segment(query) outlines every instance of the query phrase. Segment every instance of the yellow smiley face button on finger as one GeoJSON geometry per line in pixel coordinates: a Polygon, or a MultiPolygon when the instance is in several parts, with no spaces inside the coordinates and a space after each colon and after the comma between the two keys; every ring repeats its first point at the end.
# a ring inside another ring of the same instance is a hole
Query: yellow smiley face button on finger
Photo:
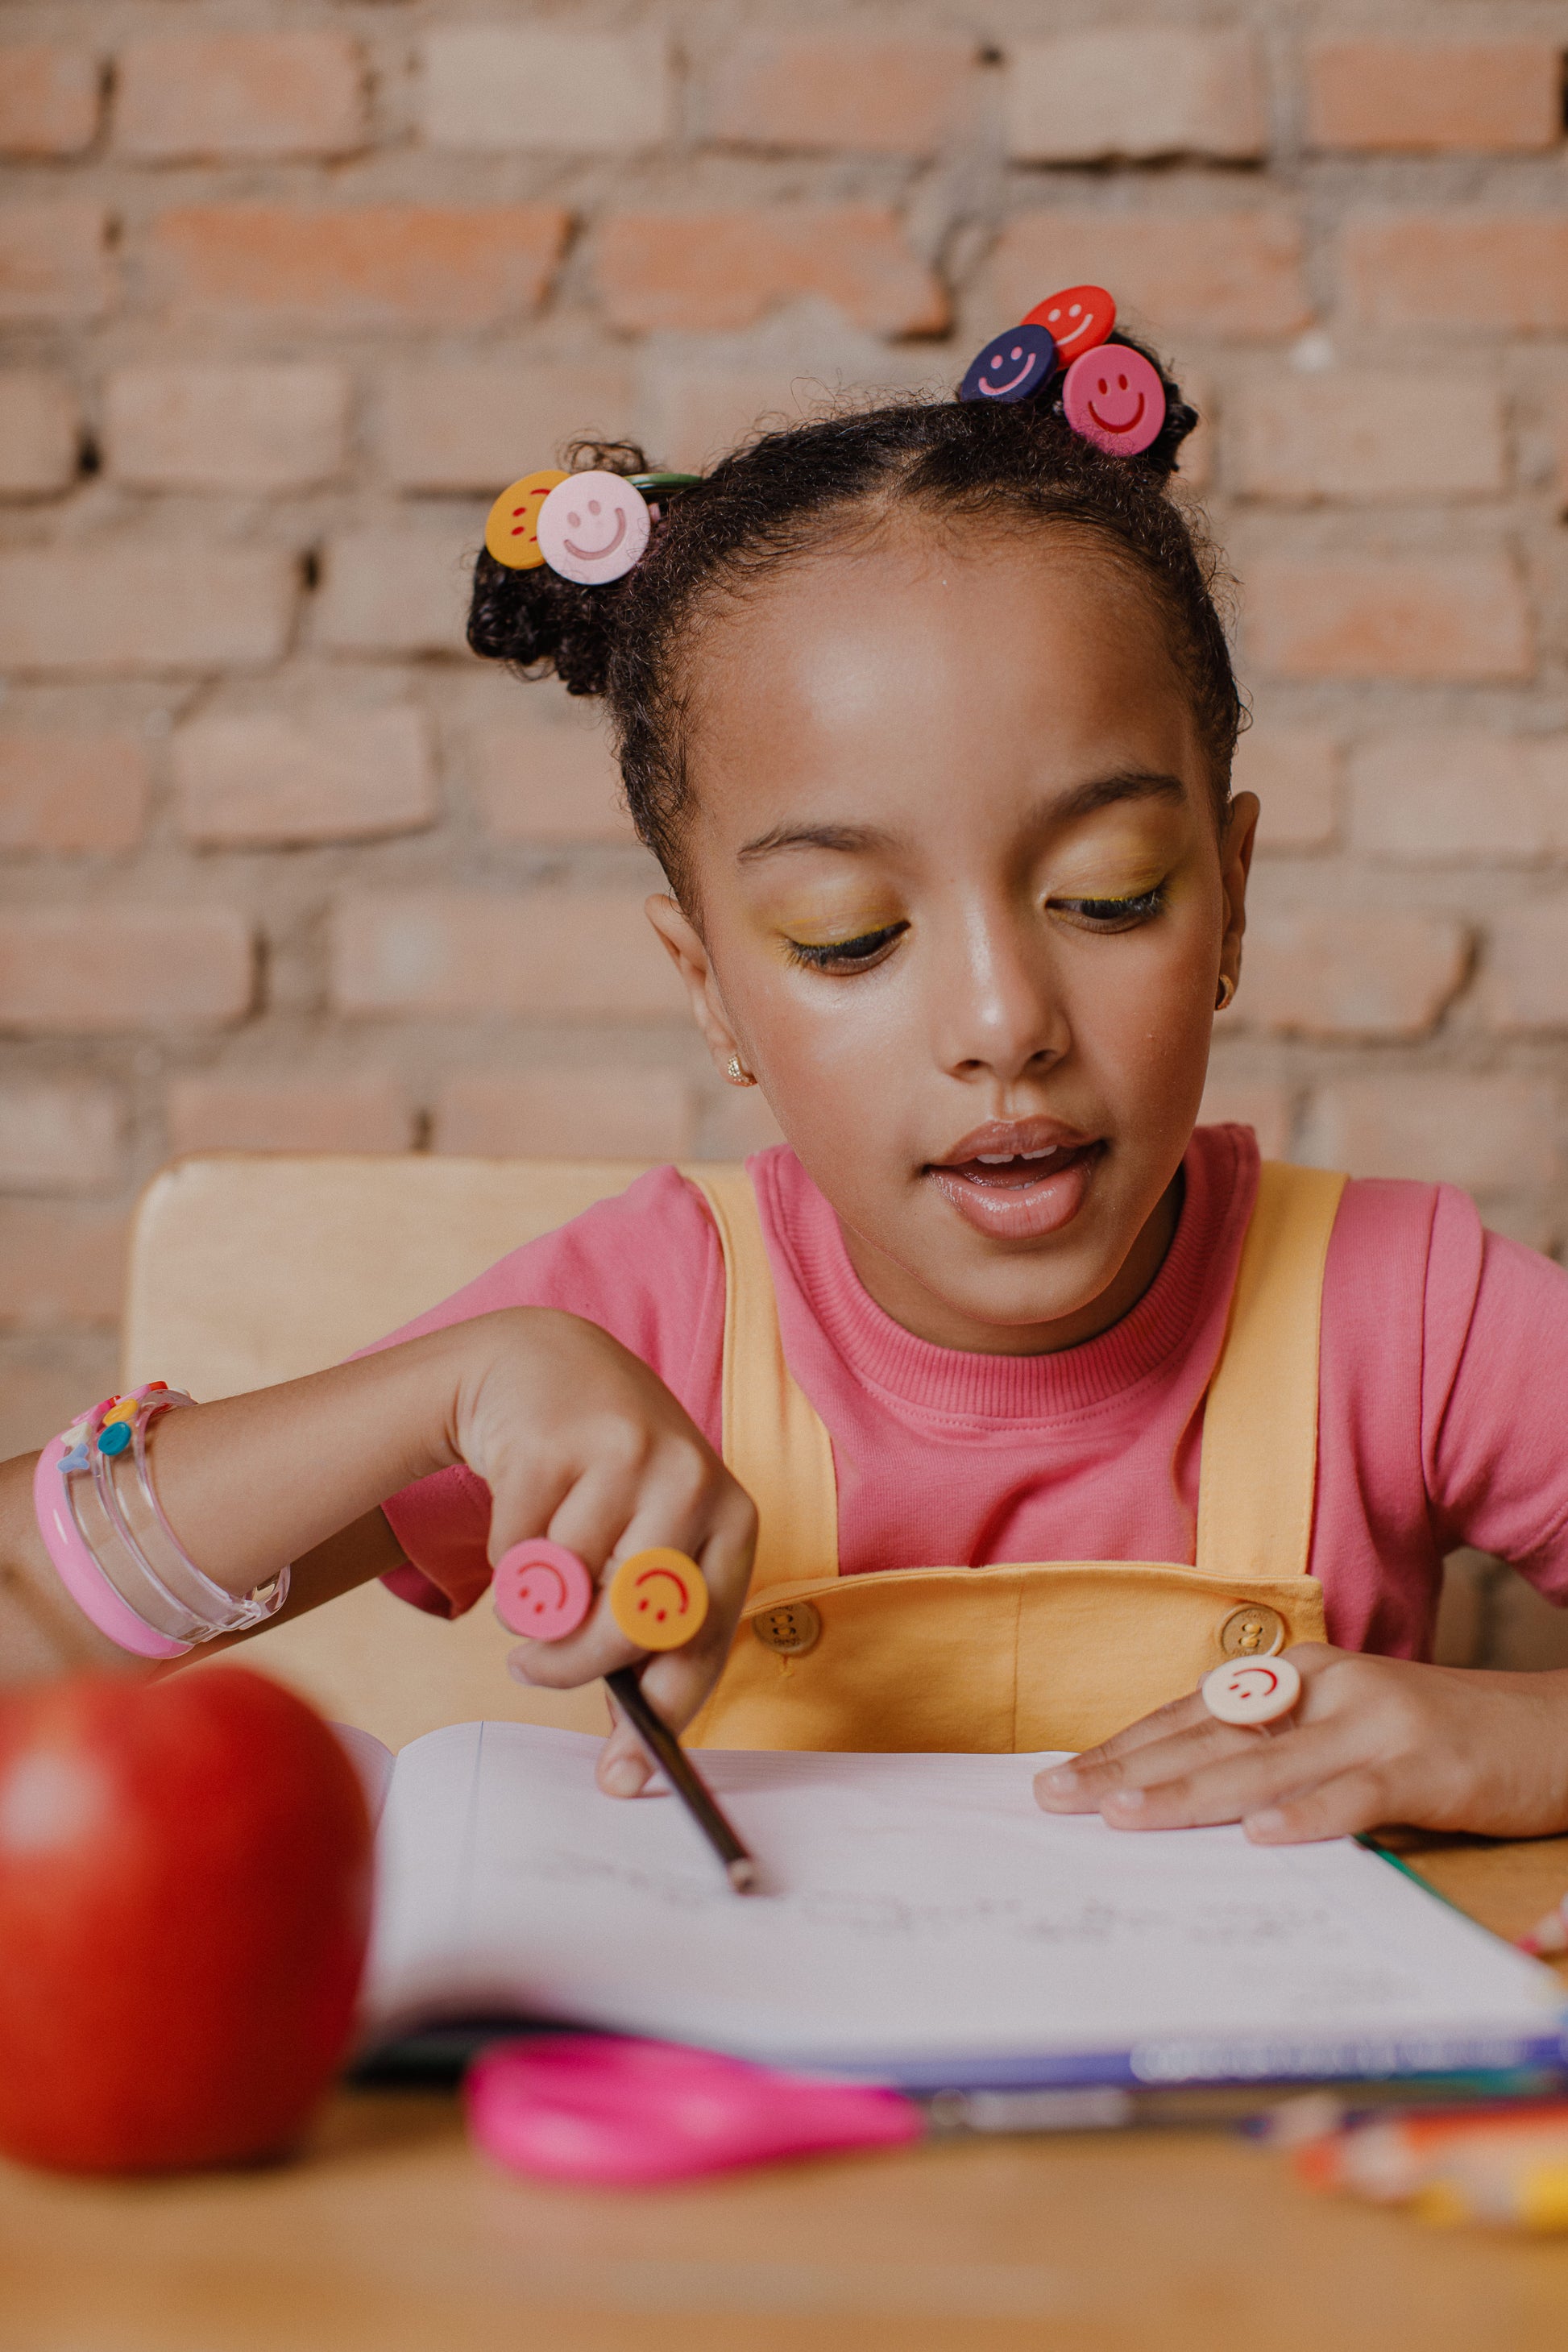
{"type": "Polygon", "coordinates": [[[622,1560],[608,1585],[608,1603],[616,1623],[630,1641],[648,1651],[668,1651],[685,1644],[700,1630],[709,1611],[709,1591],[700,1569],[689,1557],[672,1549],[654,1546],[622,1560]]]}
{"type": "Polygon", "coordinates": [[[549,492],[569,477],[560,469],[540,469],[510,484],[493,503],[487,522],[484,544],[495,561],[510,569],[531,569],[545,562],[537,537],[538,514],[549,492]]]}

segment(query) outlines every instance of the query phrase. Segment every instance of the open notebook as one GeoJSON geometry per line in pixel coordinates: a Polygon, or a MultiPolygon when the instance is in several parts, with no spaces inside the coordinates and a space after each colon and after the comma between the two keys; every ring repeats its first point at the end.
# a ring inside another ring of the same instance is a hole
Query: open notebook
{"type": "Polygon", "coordinates": [[[1235,1829],[1133,1836],[1038,1811],[1029,1787],[1037,1756],[704,1753],[701,1767],[762,1864],[768,1893],[736,1897],[672,1797],[616,1802],[593,1787],[594,1738],[511,1724],[445,1727],[368,1765],[384,1784],[378,1906],[366,2000],[371,2041],[445,2017],[504,2015],[573,2021],[709,2045],[777,2063],[856,2073],[924,2089],[1001,2084],[1252,2080],[1552,2064],[1562,2059],[1562,1990],[1552,1974],[1454,1912],[1384,1860],[1350,1841],[1285,1850],[1253,1849],[1235,1829]]]}

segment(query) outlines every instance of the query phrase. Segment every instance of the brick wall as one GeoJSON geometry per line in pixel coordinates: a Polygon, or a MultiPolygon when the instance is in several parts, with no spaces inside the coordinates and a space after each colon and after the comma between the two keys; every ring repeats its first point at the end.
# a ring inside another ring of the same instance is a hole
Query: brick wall
{"type": "Polygon", "coordinates": [[[1443,1175],[1472,1188],[1496,1223],[1552,1248],[1568,1239],[1563,1036],[1568,1034],[1568,239],[1562,109],[1564,5],[1122,0],[903,0],[896,11],[749,0],[638,10],[440,0],[11,0],[0,26],[0,144],[11,156],[0,234],[0,646],[11,679],[0,710],[0,1443],[36,1438],[107,1382],[128,1206],[166,1155],[212,1145],[724,1154],[764,1132],[757,1101],[715,1085],[637,907],[650,873],[619,814],[602,738],[564,698],[489,676],[461,650],[464,571],[492,494],[576,426],[637,430],[668,462],[694,464],[762,413],[792,413],[822,384],[952,383],[981,339],[1057,283],[1100,278],[1176,361],[1205,408],[1196,471],[1242,581],[1241,658],[1258,720],[1241,760],[1267,810],[1246,983],[1216,1050],[1212,1100],[1281,1148],[1368,1172],[1443,1175]]]}

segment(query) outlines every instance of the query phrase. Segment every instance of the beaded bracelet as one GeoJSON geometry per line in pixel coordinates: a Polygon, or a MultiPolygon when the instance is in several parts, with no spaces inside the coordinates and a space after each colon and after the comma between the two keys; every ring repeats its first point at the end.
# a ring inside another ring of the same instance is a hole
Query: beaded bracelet
{"type": "Polygon", "coordinates": [[[113,1643],[135,1655],[163,1660],[182,1655],[197,1644],[263,1622],[280,1610],[289,1587],[289,1566],[238,1600],[205,1575],[184,1552],[163,1512],[153,1484],[147,1447],[148,1431],[156,1417],[195,1402],[158,1381],[130,1393],[103,1400],[43,1449],[34,1472],[35,1511],[43,1540],[72,1601],[113,1643]]]}

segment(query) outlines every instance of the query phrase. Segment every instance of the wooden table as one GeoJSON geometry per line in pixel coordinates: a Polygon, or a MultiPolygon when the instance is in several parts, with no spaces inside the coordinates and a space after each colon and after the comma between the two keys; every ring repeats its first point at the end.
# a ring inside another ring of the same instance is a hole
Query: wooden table
{"type": "MultiPolygon", "coordinates": [[[[1568,2242],[1426,2230],[1400,2214],[1307,2195],[1274,2153],[1223,2134],[1147,2132],[932,2146],[894,2155],[821,2161],[656,2194],[580,2193],[498,2178],[465,2149],[454,2101],[444,2095],[360,2093],[339,2097],[301,2160],[278,2168],[129,2186],[61,2182],[0,2168],[0,2352],[1229,2352],[1243,2346],[1265,2352],[1559,2352],[1568,2339],[1568,2242]]],[[[1568,1839],[1522,1845],[1427,1844],[1412,1858],[1439,1889],[1500,1933],[1521,1932],[1568,1883],[1568,1839]]]]}

